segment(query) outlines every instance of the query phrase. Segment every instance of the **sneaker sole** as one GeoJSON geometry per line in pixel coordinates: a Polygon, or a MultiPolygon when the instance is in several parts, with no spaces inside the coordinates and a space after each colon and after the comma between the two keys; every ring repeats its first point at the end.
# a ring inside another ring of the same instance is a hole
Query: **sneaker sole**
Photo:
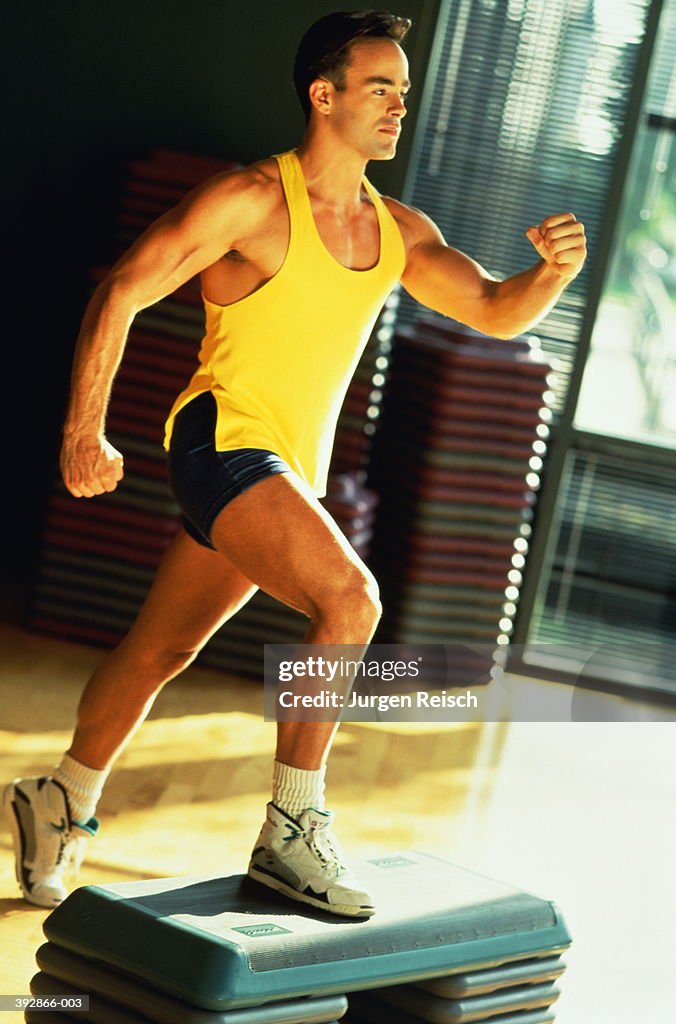
{"type": "Polygon", "coordinates": [[[24,837],[20,826],[15,804],[15,783],[11,783],[3,789],[3,808],[10,827],[14,849],[15,859],[15,877],[25,898],[28,898],[21,875],[21,866],[23,862],[24,846],[24,837]]]}
{"type": "Polygon", "coordinates": [[[330,904],[294,889],[280,879],[260,871],[250,864],[248,871],[248,876],[260,884],[279,892],[293,900],[307,904],[331,914],[356,918],[370,918],[375,912],[375,907],[357,907],[347,904],[330,904]]]}
{"type": "Polygon", "coordinates": [[[12,782],[3,789],[3,805],[6,817],[9,823],[15,852],[15,877],[25,900],[33,905],[48,909],[52,909],[60,904],[60,899],[49,902],[38,902],[27,889],[22,877],[22,868],[24,852],[24,838],[15,805],[15,792],[16,784],[12,782]]]}

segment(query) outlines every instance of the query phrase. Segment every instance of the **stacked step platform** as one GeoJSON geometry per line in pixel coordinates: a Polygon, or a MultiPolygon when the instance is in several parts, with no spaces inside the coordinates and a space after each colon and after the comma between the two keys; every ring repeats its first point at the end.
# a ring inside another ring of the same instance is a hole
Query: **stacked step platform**
{"type": "MultiPolygon", "coordinates": [[[[108,418],[109,439],[125,456],[125,480],[114,493],[83,502],[71,498],[57,477],[48,503],[29,621],[31,628],[69,638],[112,646],[127,632],[149,587],[159,559],[179,527],[178,510],[168,487],[162,442],[164,421],[177,394],[184,388],[196,366],[205,321],[196,278],[163,301],[142,312],[135,321],[113,391],[108,418]]],[[[358,552],[366,557],[372,536],[376,496],[364,487],[374,395],[373,379],[381,356],[383,330],[392,332],[381,324],[368,344],[345,401],[339,422],[328,492],[324,504],[358,552]]],[[[115,258],[128,248],[140,232],[203,179],[238,165],[228,162],[162,150],[128,166],[118,215],[115,258]]],[[[210,641],[200,660],[240,675],[261,676],[263,642],[294,642],[305,632],[308,620],[261,593],[210,641]]],[[[92,285],[105,276],[107,267],[92,274],[92,285]]]]}
{"type": "Polygon", "coordinates": [[[45,1004],[54,996],[64,997],[61,1012],[27,1010],[26,1020],[44,1024],[83,1020],[98,1024],[268,1024],[325,1024],[341,1019],[354,1024],[489,1024],[543,1024],[554,1020],[552,1008],[560,992],[555,983],[566,968],[561,956],[571,939],[555,904],[425,854],[407,851],[357,864],[359,876],[375,896],[378,912],[370,920],[339,919],[287,901],[244,876],[155,880],[78,889],[46,919],[44,928],[48,941],[37,952],[38,971],[31,983],[31,992],[45,1004]],[[71,1004],[88,995],[90,1008],[77,1010],[71,1004]]]}
{"type": "Polygon", "coordinates": [[[379,637],[391,643],[507,643],[512,630],[548,432],[553,371],[534,337],[499,341],[431,316],[396,332],[388,380],[370,468],[369,484],[380,494],[372,562],[376,575],[385,585],[389,598],[379,637]]]}

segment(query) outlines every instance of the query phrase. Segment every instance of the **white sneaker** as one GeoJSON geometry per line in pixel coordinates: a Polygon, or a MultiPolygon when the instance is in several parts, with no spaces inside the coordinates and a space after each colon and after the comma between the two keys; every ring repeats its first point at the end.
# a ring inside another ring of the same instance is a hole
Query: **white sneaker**
{"type": "Polygon", "coordinates": [[[97,834],[99,823],[95,817],[83,824],[72,819],[66,791],[61,784],[47,776],[16,779],[4,789],[3,803],[11,828],[15,851],[16,876],[26,900],[36,905],[51,908],[57,906],[67,895],[64,877],[77,872],[84,856],[86,839],[97,834]]]}
{"type": "Polygon", "coordinates": [[[345,864],[338,842],[329,829],[333,817],[332,813],[311,808],[304,811],[296,821],[272,803],[267,804],[267,817],[253,851],[247,874],[255,880],[292,898],[335,914],[353,917],[370,917],[375,911],[371,895],[362,889],[345,864]]]}

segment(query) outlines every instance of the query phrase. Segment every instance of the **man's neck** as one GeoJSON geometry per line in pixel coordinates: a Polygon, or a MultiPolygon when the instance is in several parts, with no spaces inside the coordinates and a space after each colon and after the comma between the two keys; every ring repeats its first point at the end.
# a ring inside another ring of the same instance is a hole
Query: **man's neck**
{"type": "Polygon", "coordinates": [[[308,189],[313,195],[332,205],[345,207],[361,202],[361,185],[367,163],[362,156],[349,148],[335,144],[334,140],[327,137],[319,137],[318,133],[308,132],[297,150],[308,189]]]}

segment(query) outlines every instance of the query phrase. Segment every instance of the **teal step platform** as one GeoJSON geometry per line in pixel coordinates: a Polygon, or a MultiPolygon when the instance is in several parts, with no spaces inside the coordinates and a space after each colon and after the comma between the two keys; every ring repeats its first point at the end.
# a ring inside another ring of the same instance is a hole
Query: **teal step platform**
{"type": "Polygon", "coordinates": [[[560,995],[559,990],[550,983],[537,985],[524,985],[459,999],[446,999],[418,990],[413,986],[397,986],[372,993],[366,996],[351,998],[351,1005],[358,1010],[361,1005],[362,1018],[374,1021],[388,1020],[392,1009],[401,1010],[428,1024],[470,1024],[499,1016],[499,1021],[506,1012],[547,1011],[560,995]]]}
{"type": "Polygon", "coordinates": [[[44,931],[51,944],[102,964],[194,1006],[211,1010],[235,1009],[304,996],[324,996],[443,977],[472,970],[487,970],[518,961],[552,957],[562,952],[572,940],[554,903],[426,854],[407,852],[354,864],[358,876],[376,897],[377,913],[369,920],[353,920],[326,915],[279,897],[244,876],[168,879],[80,888],[45,920],[44,931]]]}
{"type": "MultiPolygon", "coordinates": [[[[369,1008],[369,1001],[365,1000],[354,1008],[351,1001],[349,1019],[346,1018],[343,1024],[424,1024],[423,1019],[401,1010],[389,1008],[384,1015],[382,1007],[375,1005],[369,1008]]],[[[551,1024],[555,1019],[554,1013],[547,1009],[542,1010],[501,1013],[497,1016],[493,1015],[489,1017],[471,1018],[473,1024],[551,1024]]]]}
{"type": "Polygon", "coordinates": [[[425,991],[444,998],[457,999],[491,992],[496,989],[527,984],[537,984],[556,981],[563,973],[567,964],[558,956],[519,961],[510,965],[504,964],[497,968],[456,974],[446,977],[420,982],[419,987],[425,991]]]}
{"type": "Polygon", "coordinates": [[[26,1010],[24,1014],[24,1019],[27,1024],[70,1024],[83,1018],[75,1018],[60,1012],[48,1010],[26,1010]]]}
{"type": "MultiPolygon", "coordinates": [[[[565,965],[561,959],[552,957],[505,964],[490,970],[468,971],[429,982],[379,989],[371,993],[350,993],[348,1024],[419,1024],[427,1020],[437,1024],[466,1024],[487,1021],[491,1024],[543,1024],[554,1019],[550,1009],[560,993],[552,982],[564,972],[565,965]],[[427,984],[445,992],[455,992],[454,996],[435,996],[426,991],[427,984]]],[[[37,996],[75,996],[89,994],[90,1007],[80,1015],[91,1024],[294,1024],[335,1024],[347,1010],[347,999],[342,996],[315,997],[287,1000],[244,1009],[220,1011],[203,1010],[158,992],[112,969],[47,943],[37,951],[36,959],[41,970],[31,981],[31,993],[37,996]]],[[[67,1024],[69,1018],[61,1017],[58,1024],[67,1024]]]]}
{"type": "Polygon", "coordinates": [[[153,989],[144,983],[95,961],[90,960],[47,942],[37,950],[36,959],[40,972],[31,980],[31,994],[36,995],[55,995],[72,996],[86,994],[90,995],[90,1009],[81,1016],[92,1024],[136,1024],[151,1021],[161,1024],[333,1024],[345,1014],[348,1004],[345,995],[304,997],[240,1009],[215,1011],[203,1009],[153,989]]]}

